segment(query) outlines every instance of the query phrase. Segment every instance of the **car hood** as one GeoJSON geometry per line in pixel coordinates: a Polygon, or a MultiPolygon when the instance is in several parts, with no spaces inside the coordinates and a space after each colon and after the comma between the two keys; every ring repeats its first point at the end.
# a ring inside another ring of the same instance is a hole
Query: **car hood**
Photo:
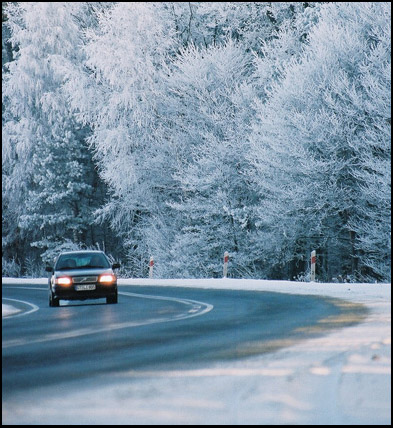
{"type": "Polygon", "coordinates": [[[87,269],[79,269],[61,270],[55,271],[55,275],[58,277],[59,276],[82,276],[93,275],[93,276],[102,274],[107,273],[112,273],[113,275],[113,270],[110,268],[100,268],[94,269],[91,268],[87,269]]]}

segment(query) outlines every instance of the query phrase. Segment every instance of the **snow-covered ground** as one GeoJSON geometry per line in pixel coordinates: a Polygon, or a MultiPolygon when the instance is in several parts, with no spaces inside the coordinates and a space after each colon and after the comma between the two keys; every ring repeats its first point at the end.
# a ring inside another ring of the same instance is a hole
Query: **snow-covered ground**
{"type": "MultiPolygon", "coordinates": [[[[77,390],[48,390],[46,399],[31,397],[31,406],[25,407],[23,415],[15,415],[20,424],[35,422],[42,424],[60,422],[67,424],[371,424],[391,424],[391,284],[332,284],[277,281],[224,279],[180,280],[119,279],[119,285],[146,285],[255,290],[328,296],[366,305],[370,311],[368,317],[358,325],[335,330],[321,337],[308,340],[272,353],[233,362],[217,363],[198,369],[191,368],[163,372],[131,371],[118,374],[110,383],[102,381],[94,385],[80,384],[77,390]],[[61,397],[61,408],[57,405],[61,397]]],[[[3,278],[3,284],[22,281],[3,278]]],[[[46,279],[40,279],[33,282],[46,284],[46,279]]]]}
{"type": "Polygon", "coordinates": [[[2,317],[5,317],[16,314],[16,313],[20,312],[20,310],[11,305],[6,304],[2,304],[2,317]]]}

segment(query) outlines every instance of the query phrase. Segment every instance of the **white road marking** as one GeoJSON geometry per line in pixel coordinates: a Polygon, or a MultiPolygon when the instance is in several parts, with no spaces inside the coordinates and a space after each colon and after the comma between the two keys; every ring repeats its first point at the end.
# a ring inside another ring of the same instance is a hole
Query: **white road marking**
{"type": "Polygon", "coordinates": [[[2,300],[5,300],[12,301],[24,304],[29,306],[33,309],[31,309],[28,311],[11,315],[7,316],[7,318],[13,317],[12,318],[28,315],[38,310],[39,308],[39,307],[29,302],[24,301],[15,299],[7,298],[2,298],[2,300]]]}
{"type": "Polygon", "coordinates": [[[182,315],[181,314],[182,318],[177,318],[180,319],[190,318],[195,316],[199,316],[211,311],[215,307],[210,304],[192,300],[188,299],[183,299],[167,297],[148,295],[143,295],[134,293],[126,292],[119,292],[119,294],[128,296],[132,297],[153,299],[179,302],[183,304],[191,306],[192,307],[188,310],[188,314],[182,315]]]}
{"type": "MultiPolygon", "coordinates": [[[[16,346],[20,346],[28,344],[33,344],[78,337],[93,334],[116,330],[125,328],[129,328],[160,323],[171,322],[203,315],[211,311],[215,307],[212,305],[207,303],[199,302],[187,299],[182,299],[167,297],[140,294],[124,292],[119,292],[119,294],[131,297],[150,299],[161,300],[174,301],[191,307],[192,314],[188,308],[185,313],[176,315],[169,318],[158,318],[141,321],[136,321],[120,323],[113,323],[104,327],[96,328],[91,327],[65,332],[57,332],[53,334],[48,334],[34,339],[30,338],[12,339],[2,343],[2,347],[3,349],[16,346]]],[[[36,305],[30,304],[36,308],[35,311],[39,309],[36,305]]],[[[11,301],[16,299],[7,299],[11,301]]],[[[18,289],[22,287],[14,287],[18,289]]],[[[31,313],[32,311],[27,312],[31,313]]]]}

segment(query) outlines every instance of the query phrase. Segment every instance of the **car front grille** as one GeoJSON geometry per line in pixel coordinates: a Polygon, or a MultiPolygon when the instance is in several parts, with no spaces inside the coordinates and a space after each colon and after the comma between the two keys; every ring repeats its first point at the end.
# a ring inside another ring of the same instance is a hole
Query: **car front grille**
{"type": "Polygon", "coordinates": [[[97,282],[98,277],[96,276],[83,276],[79,277],[74,277],[73,279],[73,283],[76,284],[84,284],[93,283],[97,282]]]}

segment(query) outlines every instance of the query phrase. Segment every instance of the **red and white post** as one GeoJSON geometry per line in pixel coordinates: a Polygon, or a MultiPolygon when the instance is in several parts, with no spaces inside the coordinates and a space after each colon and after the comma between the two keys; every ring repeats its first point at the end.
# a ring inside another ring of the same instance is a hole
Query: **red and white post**
{"type": "Polygon", "coordinates": [[[310,281],[313,282],[315,281],[316,263],[316,252],[314,249],[311,253],[311,266],[310,281]]]}
{"type": "Polygon", "coordinates": [[[154,262],[154,258],[152,257],[150,257],[149,266],[149,278],[153,278],[153,274],[154,262]]]}
{"type": "Polygon", "coordinates": [[[224,257],[223,272],[223,277],[226,278],[227,278],[228,266],[229,257],[229,253],[227,251],[224,253],[224,257]]]}

